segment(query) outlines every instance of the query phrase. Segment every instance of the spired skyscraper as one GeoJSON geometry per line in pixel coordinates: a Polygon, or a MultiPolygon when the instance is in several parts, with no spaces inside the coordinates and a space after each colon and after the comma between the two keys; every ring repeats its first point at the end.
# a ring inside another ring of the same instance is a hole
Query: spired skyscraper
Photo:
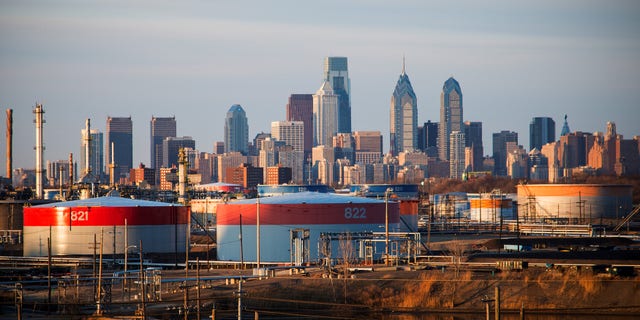
{"type": "Polygon", "coordinates": [[[530,131],[530,137],[529,141],[530,145],[530,150],[536,149],[541,150],[542,146],[548,143],[555,141],[555,123],[553,119],[549,117],[534,117],[531,122],[529,127],[530,131]]]}
{"type": "Polygon", "coordinates": [[[405,72],[405,64],[403,59],[402,71],[398,80],[391,98],[390,121],[390,153],[395,156],[404,151],[412,151],[417,149],[417,99],[408,76],[405,72]]]}
{"type": "Polygon", "coordinates": [[[463,95],[459,83],[452,76],[449,79],[445,81],[441,95],[440,119],[439,128],[438,142],[439,158],[444,161],[450,159],[450,149],[449,145],[450,141],[450,134],[454,131],[464,132],[463,121],[463,95]]]}
{"type": "Polygon", "coordinates": [[[240,152],[244,155],[246,155],[248,151],[248,120],[245,112],[241,106],[237,104],[231,106],[226,115],[224,129],[224,138],[225,152],[240,152]]]}
{"type": "Polygon", "coordinates": [[[107,135],[106,146],[107,151],[106,153],[105,162],[107,165],[111,165],[112,155],[113,154],[115,167],[114,168],[114,175],[116,183],[121,177],[126,177],[132,167],[133,163],[132,121],[130,117],[107,117],[106,131],[107,135]]]}
{"type": "Polygon", "coordinates": [[[338,121],[338,96],[334,94],[330,84],[328,81],[324,81],[321,87],[313,96],[313,113],[314,147],[316,146],[323,145],[327,147],[332,147],[333,143],[333,136],[337,133],[338,121]]]}
{"type": "Polygon", "coordinates": [[[324,76],[323,80],[329,81],[334,94],[338,96],[338,122],[337,133],[351,133],[351,113],[350,90],[350,79],[348,75],[348,61],[346,57],[326,57],[324,63],[324,76]]]}

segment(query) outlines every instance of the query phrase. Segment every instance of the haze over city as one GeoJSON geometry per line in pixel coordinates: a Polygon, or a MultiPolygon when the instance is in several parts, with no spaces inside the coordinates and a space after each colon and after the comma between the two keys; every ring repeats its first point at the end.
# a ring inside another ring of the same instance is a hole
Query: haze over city
{"type": "MultiPolygon", "coordinates": [[[[35,135],[32,110],[37,102],[45,106],[45,160],[59,160],[80,152],[81,130],[89,117],[94,128],[104,132],[107,116],[133,117],[134,163],[149,163],[149,122],[152,116],[176,116],[178,136],[193,136],[198,150],[212,152],[214,141],[223,141],[224,115],[232,104],[241,104],[248,116],[250,140],[260,131],[269,132],[271,121],[284,120],[287,98],[293,93],[314,93],[322,83],[322,64],[325,56],[348,57],[353,130],[379,130],[383,134],[385,151],[389,150],[389,112],[391,95],[406,57],[406,69],[418,99],[418,123],[439,120],[440,93],[445,80],[453,75],[460,83],[464,97],[464,120],[483,122],[484,154],[491,154],[491,134],[503,130],[518,131],[520,144],[528,148],[528,126],[533,116],[553,117],[558,133],[566,113],[572,131],[605,131],[606,121],[616,122],[618,132],[628,139],[640,134],[640,4],[634,1],[538,1],[525,4],[506,1],[464,1],[455,4],[431,1],[326,1],[319,3],[240,1],[230,2],[84,1],[1,1],[0,6],[0,109],[14,108],[14,167],[33,168],[35,135]]],[[[0,138],[0,151],[5,149],[5,140],[0,138]]],[[[5,167],[4,157],[0,157],[0,166],[5,167]]]]}

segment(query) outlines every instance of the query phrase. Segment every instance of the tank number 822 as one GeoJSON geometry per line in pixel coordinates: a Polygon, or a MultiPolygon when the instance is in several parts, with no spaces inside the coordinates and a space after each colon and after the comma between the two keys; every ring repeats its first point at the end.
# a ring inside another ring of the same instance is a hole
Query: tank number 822
{"type": "Polygon", "coordinates": [[[89,212],[87,211],[71,211],[70,215],[71,221],[88,221],[89,219],[89,212]]]}
{"type": "Polygon", "coordinates": [[[348,207],[344,209],[344,217],[347,219],[366,219],[366,208],[362,207],[354,207],[352,208],[348,207]]]}

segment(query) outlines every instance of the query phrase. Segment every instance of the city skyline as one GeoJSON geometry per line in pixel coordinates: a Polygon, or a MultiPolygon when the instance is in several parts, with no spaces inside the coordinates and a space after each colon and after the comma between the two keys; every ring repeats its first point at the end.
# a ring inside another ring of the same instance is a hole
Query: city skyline
{"type": "MultiPolygon", "coordinates": [[[[5,49],[0,52],[0,108],[14,109],[14,168],[34,168],[35,133],[33,109],[37,101],[44,106],[45,161],[67,160],[69,152],[77,153],[77,133],[83,128],[85,119],[91,117],[94,128],[104,133],[106,117],[131,117],[134,124],[134,168],[140,161],[148,165],[148,122],[152,116],[177,118],[180,136],[192,136],[202,151],[212,152],[214,141],[222,141],[224,112],[235,102],[245,107],[249,121],[249,140],[259,132],[267,132],[272,121],[285,120],[285,106],[291,93],[314,93],[321,84],[320,73],[325,56],[348,57],[351,88],[352,131],[378,130],[388,138],[388,106],[403,54],[407,56],[407,66],[418,101],[418,123],[439,120],[439,95],[443,81],[452,75],[465,87],[465,121],[482,121],[485,156],[491,148],[491,135],[506,129],[527,138],[529,121],[534,117],[552,117],[558,133],[566,113],[572,131],[604,132],[608,121],[616,122],[618,131],[627,139],[640,134],[634,120],[640,118],[639,5],[634,2],[598,3],[544,1],[526,5],[497,1],[486,4],[464,2],[454,9],[445,4],[410,2],[400,5],[380,2],[344,4],[342,13],[317,6],[318,14],[301,14],[309,9],[288,1],[279,6],[258,3],[247,4],[191,3],[179,6],[168,3],[136,2],[79,4],[75,2],[39,3],[6,1],[0,7],[0,39],[5,49]],[[406,15],[409,19],[387,19],[406,15]]],[[[384,140],[384,149],[388,152],[389,140],[384,140]]]]}

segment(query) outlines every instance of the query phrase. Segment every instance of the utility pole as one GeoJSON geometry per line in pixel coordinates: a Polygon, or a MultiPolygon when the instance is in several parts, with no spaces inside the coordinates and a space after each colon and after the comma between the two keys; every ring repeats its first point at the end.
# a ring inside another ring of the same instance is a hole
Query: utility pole
{"type": "Polygon", "coordinates": [[[102,315],[101,304],[102,294],[101,289],[102,275],[102,271],[103,245],[103,241],[104,231],[101,227],[101,231],[100,252],[100,256],[98,280],[98,288],[97,293],[98,291],[97,300],[97,306],[96,315],[102,315]]]}
{"type": "Polygon", "coordinates": [[[500,289],[497,285],[495,288],[495,320],[500,320],[500,289]]]}
{"type": "Polygon", "coordinates": [[[257,194],[256,203],[257,207],[256,208],[256,231],[257,245],[256,250],[257,250],[256,254],[257,264],[258,273],[260,274],[260,222],[260,208],[259,193],[257,194]]]}
{"type": "Polygon", "coordinates": [[[143,253],[142,240],[140,240],[139,243],[139,248],[140,264],[139,269],[140,267],[140,281],[142,290],[141,291],[141,306],[142,320],[146,320],[146,303],[145,280],[145,276],[143,268],[143,253]]]}
{"type": "Polygon", "coordinates": [[[51,298],[52,289],[51,286],[51,272],[52,262],[51,257],[52,253],[51,246],[51,225],[50,227],[50,235],[48,239],[48,262],[47,267],[48,265],[47,271],[48,275],[47,280],[48,293],[47,298],[47,311],[50,312],[51,304],[52,303],[51,298]]]}
{"type": "Polygon", "coordinates": [[[200,270],[199,257],[197,257],[196,262],[197,260],[196,279],[196,311],[197,315],[196,317],[197,319],[201,319],[200,308],[200,270]]]}

